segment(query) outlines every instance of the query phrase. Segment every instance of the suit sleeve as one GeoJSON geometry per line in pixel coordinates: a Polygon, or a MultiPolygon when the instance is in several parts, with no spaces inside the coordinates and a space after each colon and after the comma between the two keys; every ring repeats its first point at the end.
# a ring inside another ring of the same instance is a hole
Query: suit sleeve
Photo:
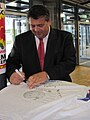
{"type": "Polygon", "coordinates": [[[7,60],[6,61],[6,77],[9,79],[12,73],[15,72],[15,69],[19,69],[21,67],[20,64],[20,57],[19,50],[20,52],[19,48],[20,50],[20,46],[18,48],[18,45],[20,45],[19,41],[17,38],[18,37],[16,37],[13,47],[10,54],[9,55],[7,60]]]}

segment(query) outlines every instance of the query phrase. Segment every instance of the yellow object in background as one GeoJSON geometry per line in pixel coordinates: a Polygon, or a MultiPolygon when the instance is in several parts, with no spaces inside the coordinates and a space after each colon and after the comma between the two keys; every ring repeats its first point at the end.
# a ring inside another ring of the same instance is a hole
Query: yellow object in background
{"type": "Polygon", "coordinates": [[[4,3],[0,3],[0,74],[1,74],[5,73],[6,69],[6,52],[5,39],[5,12],[4,3]]]}

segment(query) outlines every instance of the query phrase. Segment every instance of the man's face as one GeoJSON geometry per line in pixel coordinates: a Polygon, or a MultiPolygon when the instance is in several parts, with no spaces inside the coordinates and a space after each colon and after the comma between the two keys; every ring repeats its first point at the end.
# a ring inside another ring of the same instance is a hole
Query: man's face
{"type": "Polygon", "coordinates": [[[43,38],[47,35],[49,30],[49,26],[51,25],[51,21],[50,20],[48,21],[45,20],[45,17],[41,17],[37,19],[29,18],[30,29],[32,30],[33,34],[37,36],[39,38],[43,38]]]}

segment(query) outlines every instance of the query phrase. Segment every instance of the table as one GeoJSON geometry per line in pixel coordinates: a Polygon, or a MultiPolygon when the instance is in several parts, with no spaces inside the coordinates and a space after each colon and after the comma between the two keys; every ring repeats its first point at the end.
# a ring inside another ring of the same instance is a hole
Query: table
{"type": "Polygon", "coordinates": [[[90,88],[82,85],[76,85],[78,84],[62,81],[53,81],[55,80],[48,82],[47,83],[33,89],[30,89],[28,88],[26,83],[22,83],[19,85],[10,85],[2,90],[0,92],[0,120],[51,120],[90,120],[90,100],[88,101],[79,100],[79,98],[83,98],[85,97],[87,92],[90,88]]]}

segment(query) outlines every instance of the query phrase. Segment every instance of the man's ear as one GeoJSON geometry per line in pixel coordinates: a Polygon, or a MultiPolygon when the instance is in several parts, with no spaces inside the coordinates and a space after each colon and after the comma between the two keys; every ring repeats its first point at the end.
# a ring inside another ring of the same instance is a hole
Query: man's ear
{"type": "Polygon", "coordinates": [[[51,25],[51,19],[49,19],[48,24],[50,27],[51,25]]]}

